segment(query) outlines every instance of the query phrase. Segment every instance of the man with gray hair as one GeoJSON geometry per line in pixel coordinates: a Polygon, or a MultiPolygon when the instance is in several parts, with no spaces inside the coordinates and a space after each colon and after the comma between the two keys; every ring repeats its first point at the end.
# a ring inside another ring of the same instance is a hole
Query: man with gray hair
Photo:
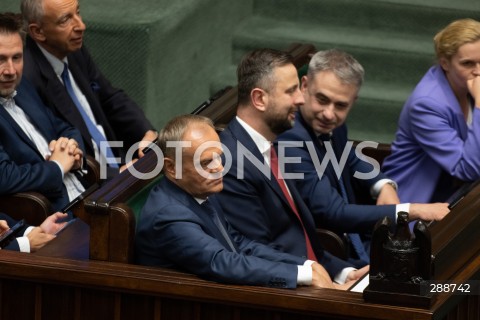
{"type": "MultiPolygon", "coordinates": [[[[138,155],[143,156],[143,148],[157,138],[157,133],[140,108],[123,90],[113,87],[97,66],[83,43],[86,27],[80,14],[80,6],[78,0],[21,0],[21,11],[28,34],[25,49],[25,77],[34,85],[43,101],[48,106],[58,115],[81,132],[87,153],[101,163],[108,158],[108,176],[113,177],[119,173],[118,164],[110,161],[115,157],[120,157],[123,165],[127,150],[141,140],[138,155]],[[104,141],[123,141],[122,149],[104,141]]],[[[127,167],[121,166],[120,171],[127,167]]]]}
{"type": "Polygon", "coordinates": [[[369,263],[369,237],[376,222],[386,216],[395,221],[398,211],[407,211],[411,219],[420,219],[428,221],[442,219],[449,211],[446,204],[441,203],[431,204],[399,204],[395,183],[379,170],[379,165],[375,166],[371,163],[359,158],[348,139],[345,121],[357,97],[364,78],[364,70],[360,63],[349,54],[337,49],[316,52],[310,61],[307,74],[302,77],[301,89],[306,103],[299,107],[294,127],[278,137],[278,146],[285,151],[285,155],[291,159],[285,162],[286,172],[302,175],[296,177],[296,184],[305,202],[314,216],[317,226],[332,230],[342,235],[346,232],[350,245],[350,262],[359,267],[369,263]],[[377,205],[356,205],[356,196],[366,189],[375,200],[377,205]],[[294,162],[293,158],[302,159],[294,162]]]}
{"type": "Polygon", "coordinates": [[[223,167],[220,156],[223,152],[219,138],[210,119],[196,115],[181,115],[170,120],[159,134],[159,144],[164,155],[164,178],[152,189],[139,217],[135,242],[136,262],[143,265],[177,268],[193,273],[209,280],[226,283],[257,285],[284,288],[294,288],[300,285],[344,289],[348,286],[335,286],[326,271],[320,264],[294,255],[283,253],[249,239],[233,229],[224,217],[223,211],[216,196],[223,188],[223,167]]]}

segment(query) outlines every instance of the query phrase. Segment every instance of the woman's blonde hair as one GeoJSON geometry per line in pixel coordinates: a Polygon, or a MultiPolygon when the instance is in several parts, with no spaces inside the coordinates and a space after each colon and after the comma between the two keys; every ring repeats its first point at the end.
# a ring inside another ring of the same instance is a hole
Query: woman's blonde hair
{"type": "Polygon", "coordinates": [[[466,19],[461,19],[453,21],[447,26],[436,34],[433,39],[437,59],[444,58],[450,60],[452,56],[456,54],[458,50],[462,45],[480,40],[480,22],[468,18],[466,19]]]}

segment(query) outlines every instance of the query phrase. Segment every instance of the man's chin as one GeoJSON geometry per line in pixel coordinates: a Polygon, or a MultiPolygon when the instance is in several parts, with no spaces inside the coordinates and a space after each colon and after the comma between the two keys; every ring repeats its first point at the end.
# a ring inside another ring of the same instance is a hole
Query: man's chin
{"type": "Polygon", "coordinates": [[[0,97],[7,97],[11,95],[15,90],[15,88],[12,89],[10,88],[6,89],[0,89],[0,97]]]}

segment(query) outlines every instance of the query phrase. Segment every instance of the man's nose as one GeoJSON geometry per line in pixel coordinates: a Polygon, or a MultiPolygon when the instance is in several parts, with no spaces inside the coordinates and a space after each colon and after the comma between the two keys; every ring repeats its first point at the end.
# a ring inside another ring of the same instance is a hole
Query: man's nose
{"type": "Polygon", "coordinates": [[[86,29],[86,25],[84,24],[83,20],[79,14],[76,14],[74,18],[74,30],[77,31],[84,31],[86,29]]]}
{"type": "Polygon", "coordinates": [[[323,114],[325,118],[329,119],[333,119],[335,115],[334,106],[333,104],[328,104],[323,110],[323,114]]]}
{"type": "Polygon", "coordinates": [[[300,89],[297,89],[296,92],[294,100],[294,104],[298,106],[303,105],[305,102],[304,96],[300,89]]]}
{"type": "Polygon", "coordinates": [[[10,59],[6,61],[2,67],[1,73],[4,74],[10,75],[15,73],[15,69],[13,61],[10,59]]]}

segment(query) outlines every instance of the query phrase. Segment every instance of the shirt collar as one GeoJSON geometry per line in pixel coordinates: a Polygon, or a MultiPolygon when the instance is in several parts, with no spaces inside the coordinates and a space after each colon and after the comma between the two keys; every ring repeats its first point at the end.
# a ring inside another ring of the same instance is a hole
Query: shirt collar
{"type": "Polygon", "coordinates": [[[194,197],[194,198],[201,206],[205,201],[209,198],[205,199],[194,197]]]}
{"type": "Polygon", "coordinates": [[[0,97],[0,103],[6,107],[9,102],[10,101],[17,95],[17,91],[15,90],[12,94],[6,97],[0,97]]]}
{"type": "Polygon", "coordinates": [[[54,70],[57,76],[61,77],[62,72],[63,74],[64,67],[64,63],[68,64],[68,60],[66,56],[62,61],[53,55],[41,46],[42,45],[37,44],[39,48],[42,52],[54,70]]]}
{"type": "Polygon", "coordinates": [[[240,124],[247,132],[254,142],[256,146],[263,155],[267,154],[268,156],[271,146],[271,142],[269,141],[244,121],[237,116],[236,119],[240,124]]]}
{"type": "Polygon", "coordinates": [[[332,131],[326,134],[319,133],[315,132],[315,134],[317,137],[318,138],[319,138],[324,135],[324,136],[328,136],[328,137],[330,140],[333,134],[333,131],[332,131]]]}

